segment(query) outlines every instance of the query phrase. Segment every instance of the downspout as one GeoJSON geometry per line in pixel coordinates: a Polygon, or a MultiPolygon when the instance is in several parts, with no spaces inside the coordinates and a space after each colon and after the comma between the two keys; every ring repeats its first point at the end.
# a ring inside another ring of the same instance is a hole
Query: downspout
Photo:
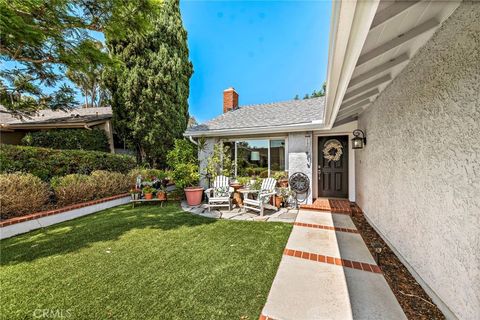
{"type": "Polygon", "coordinates": [[[193,139],[192,136],[188,136],[189,140],[194,144],[198,146],[198,142],[193,139]]]}

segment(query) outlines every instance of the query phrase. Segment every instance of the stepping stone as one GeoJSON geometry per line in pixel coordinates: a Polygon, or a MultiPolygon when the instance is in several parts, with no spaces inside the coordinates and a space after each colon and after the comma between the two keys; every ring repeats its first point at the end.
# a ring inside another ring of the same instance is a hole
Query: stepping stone
{"type": "Polygon", "coordinates": [[[354,319],[364,320],[403,319],[407,319],[389,286],[382,274],[377,274],[349,268],[344,268],[344,272],[346,277],[352,309],[354,319]]]}
{"type": "Polygon", "coordinates": [[[221,213],[219,211],[215,210],[212,210],[210,213],[208,210],[204,212],[199,214],[201,216],[211,218],[219,219],[221,217],[221,213]]]}
{"type": "Polygon", "coordinates": [[[358,234],[342,232],[337,232],[330,230],[317,229],[306,227],[295,226],[290,235],[286,248],[296,250],[320,254],[333,257],[340,257],[344,259],[372,264],[376,264],[370,252],[364,243],[362,237],[358,234]]]}
{"type": "Polygon", "coordinates": [[[310,261],[284,255],[273,283],[265,306],[262,312],[263,315],[275,319],[309,319],[313,320],[318,319],[352,319],[352,314],[349,297],[345,276],[341,267],[310,261]]]}

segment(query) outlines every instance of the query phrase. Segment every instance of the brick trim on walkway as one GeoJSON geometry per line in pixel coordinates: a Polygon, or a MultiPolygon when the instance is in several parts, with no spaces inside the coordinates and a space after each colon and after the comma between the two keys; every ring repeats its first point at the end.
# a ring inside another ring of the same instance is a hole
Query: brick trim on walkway
{"type": "Polygon", "coordinates": [[[289,249],[285,248],[283,255],[290,256],[303,259],[308,260],[324,263],[346,267],[375,273],[382,273],[380,268],[377,265],[355,261],[334,257],[302,251],[289,249]]]}
{"type": "Polygon", "coordinates": [[[34,213],[19,217],[11,218],[0,222],[0,227],[3,227],[19,223],[36,219],[43,217],[49,216],[85,207],[118,199],[129,196],[129,193],[122,194],[104,198],[76,204],[56,209],[34,213]]]}
{"type": "Polygon", "coordinates": [[[328,230],[344,232],[353,233],[359,233],[358,230],[349,228],[338,227],[322,225],[320,224],[313,224],[309,223],[295,222],[294,224],[295,226],[304,227],[314,228],[328,230]]]}
{"type": "Polygon", "coordinates": [[[352,212],[351,205],[349,200],[332,199],[320,198],[322,199],[317,199],[311,204],[305,204],[300,206],[301,210],[302,209],[321,211],[325,211],[333,213],[340,213],[351,214],[352,212]]]}

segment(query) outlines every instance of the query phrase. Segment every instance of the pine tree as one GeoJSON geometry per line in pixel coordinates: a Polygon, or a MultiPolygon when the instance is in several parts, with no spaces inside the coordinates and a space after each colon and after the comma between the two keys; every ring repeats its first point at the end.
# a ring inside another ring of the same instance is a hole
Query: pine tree
{"type": "Polygon", "coordinates": [[[187,34],[182,23],[178,0],[168,0],[159,5],[158,12],[149,31],[144,34],[133,33],[124,39],[107,38],[107,42],[112,51],[121,62],[121,66],[108,77],[107,86],[111,92],[115,126],[117,132],[136,150],[138,163],[147,162],[154,166],[164,166],[166,155],[173,145],[175,138],[180,138],[187,126],[189,118],[188,109],[189,81],[194,69],[189,59],[189,53],[187,43],[187,34]]]}

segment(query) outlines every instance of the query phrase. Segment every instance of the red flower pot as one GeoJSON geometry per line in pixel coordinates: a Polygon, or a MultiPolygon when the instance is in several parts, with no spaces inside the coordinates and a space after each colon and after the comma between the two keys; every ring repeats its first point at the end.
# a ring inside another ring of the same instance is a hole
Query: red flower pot
{"type": "Polygon", "coordinates": [[[196,206],[201,204],[202,200],[203,192],[203,188],[199,187],[189,187],[184,189],[184,190],[186,197],[187,204],[190,206],[196,206]]]}
{"type": "Polygon", "coordinates": [[[279,196],[274,196],[275,202],[275,207],[280,208],[283,201],[283,198],[279,196]]]}
{"type": "Polygon", "coordinates": [[[157,193],[157,198],[160,200],[166,200],[166,193],[161,191],[160,191],[158,192],[157,193]]]}
{"type": "Polygon", "coordinates": [[[282,179],[278,181],[278,183],[280,187],[284,187],[284,188],[288,187],[288,179],[282,179]]]}
{"type": "Polygon", "coordinates": [[[146,200],[151,200],[153,198],[153,194],[152,193],[148,193],[144,195],[146,200]]]}

